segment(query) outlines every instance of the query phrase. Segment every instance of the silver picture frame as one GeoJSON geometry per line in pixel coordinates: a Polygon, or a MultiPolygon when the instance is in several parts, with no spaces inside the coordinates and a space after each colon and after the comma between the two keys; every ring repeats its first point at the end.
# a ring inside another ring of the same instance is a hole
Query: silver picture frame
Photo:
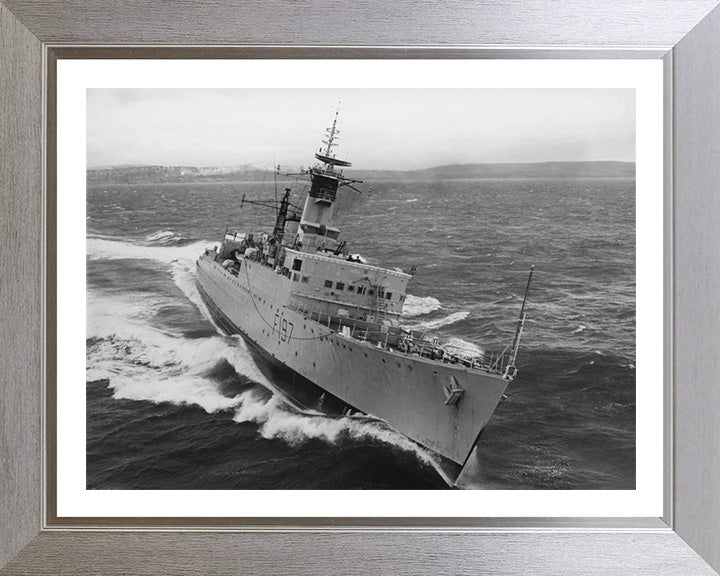
{"type": "Polygon", "coordinates": [[[391,4],[380,2],[293,3],[220,0],[193,2],[87,0],[0,0],[0,315],[0,574],[336,574],[645,574],[710,575],[720,568],[720,341],[720,267],[717,262],[720,166],[720,9],[718,0],[629,0],[603,3],[506,0],[464,0],[451,4],[410,0],[391,4]],[[54,398],[53,394],[54,288],[54,66],[59,58],[632,58],[663,59],[665,74],[665,445],[664,510],[662,518],[352,519],[69,519],[56,517],[54,487],[54,398]]]}

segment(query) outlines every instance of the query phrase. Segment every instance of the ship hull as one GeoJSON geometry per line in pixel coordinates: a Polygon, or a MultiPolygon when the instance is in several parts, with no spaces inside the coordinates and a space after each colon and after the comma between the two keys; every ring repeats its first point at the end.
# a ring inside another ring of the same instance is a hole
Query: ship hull
{"type": "Polygon", "coordinates": [[[233,275],[210,257],[204,256],[197,261],[197,283],[201,294],[213,315],[225,332],[240,334],[247,342],[261,370],[295,404],[301,407],[331,412],[348,407],[382,419],[399,432],[423,446],[460,465],[465,463],[506,389],[508,381],[496,374],[433,361],[416,355],[403,354],[343,336],[286,305],[292,298],[292,284],[269,268],[246,258],[238,275],[233,275]],[[447,404],[447,389],[449,384],[462,388],[462,396],[456,404],[447,404]],[[327,406],[318,403],[322,397],[327,406]]]}
{"type": "Polygon", "coordinates": [[[350,405],[331,394],[280,361],[264,349],[239,327],[235,325],[222,311],[209,296],[199,284],[198,287],[200,295],[218,326],[228,335],[240,335],[246,343],[255,363],[261,372],[278,390],[293,407],[299,410],[310,410],[322,412],[329,415],[343,415],[349,411],[360,412],[358,408],[350,405]]]}

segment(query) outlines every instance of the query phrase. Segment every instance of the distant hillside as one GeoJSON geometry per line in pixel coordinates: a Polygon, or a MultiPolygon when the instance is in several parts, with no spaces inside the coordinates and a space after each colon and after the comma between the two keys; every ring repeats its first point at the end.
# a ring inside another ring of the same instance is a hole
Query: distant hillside
{"type": "Polygon", "coordinates": [[[609,177],[613,178],[622,177],[633,178],[635,174],[635,163],[607,161],[608,162],[556,162],[532,163],[476,164],[465,164],[440,166],[421,170],[407,171],[347,171],[348,175],[375,180],[404,179],[441,179],[464,178],[598,178],[609,177]]]}
{"type": "MultiPolygon", "coordinates": [[[[410,171],[366,170],[346,170],[347,176],[368,181],[473,178],[633,178],[635,174],[635,164],[626,162],[564,162],[450,165],[410,171]]],[[[87,170],[87,184],[91,186],[104,185],[198,182],[269,181],[273,180],[273,171],[249,165],[234,167],[149,166],[117,166],[91,169],[87,170]]],[[[296,169],[286,168],[289,172],[296,169]]]]}
{"type": "Polygon", "coordinates": [[[86,174],[88,185],[136,184],[159,183],[174,183],[208,181],[236,181],[240,180],[255,181],[261,181],[273,175],[272,171],[250,165],[246,165],[235,167],[204,167],[182,166],[168,166],[152,165],[148,166],[132,165],[123,165],[89,169],[86,174]]]}

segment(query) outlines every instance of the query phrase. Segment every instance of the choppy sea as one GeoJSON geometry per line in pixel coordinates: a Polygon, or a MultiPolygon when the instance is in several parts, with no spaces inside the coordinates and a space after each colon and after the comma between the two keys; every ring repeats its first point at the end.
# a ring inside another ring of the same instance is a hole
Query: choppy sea
{"type": "MultiPolygon", "coordinates": [[[[627,179],[531,180],[527,179],[376,182],[363,196],[349,191],[338,208],[338,223],[353,253],[360,253],[372,264],[407,269],[418,266],[404,308],[405,325],[426,328],[444,340],[467,348],[499,350],[512,341],[529,267],[535,265],[526,326],[518,359],[519,376],[509,387],[458,484],[474,489],[635,489],[635,183],[627,179]]],[[[88,187],[87,193],[87,487],[98,489],[447,489],[447,479],[437,458],[380,422],[354,417],[329,417],[296,413],[274,394],[240,338],[224,336],[214,325],[194,285],[194,261],[203,250],[219,241],[226,226],[255,231],[272,228],[273,214],[239,206],[242,198],[274,197],[273,186],[259,183],[195,183],[88,187]]],[[[305,184],[291,183],[299,198],[305,184]]]]}

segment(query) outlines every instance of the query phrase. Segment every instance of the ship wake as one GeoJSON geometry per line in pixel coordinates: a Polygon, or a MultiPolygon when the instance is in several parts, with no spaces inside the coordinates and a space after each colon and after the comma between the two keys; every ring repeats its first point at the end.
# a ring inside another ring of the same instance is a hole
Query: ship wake
{"type": "Polygon", "coordinates": [[[413,453],[419,461],[428,466],[432,466],[449,486],[453,486],[453,481],[433,454],[392,429],[383,420],[362,416],[345,416],[335,418],[312,412],[299,412],[287,406],[277,394],[267,399],[251,390],[243,393],[239,399],[239,405],[235,410],[234,420],[239,423],[251,422],[258,425],[260,435],[266,439],[280,439],[293,446],[302,444],[310,440],[317,439],[336,445],[347,440],[373,441],[391,445],[402,450],[413,453]]]}
{"type": "Polygon", "coordinates": [[[87,256],[89,260],[147,260],[157,262],[167,267],[174,282],[187,298],[200,312],[208,323],[212,324],[218,333],[223,333],[215,322],[200,295],[195,284],[195,262],[204,249],[213,247],[216,243],[205,241],[188,241],[178,234],[168,230],[163,230],[148,236],[145,242],[131,242],[103,237],[88,237],[86,241],[87,256]]]}
{"type": "Polygon", "coordinates": [[[199,338],[189,338],[153,325],[151,310],[156,310],[160,300],[150,296],[142,299],[100,296],[90,293],[88,297],[88,315],[86,349],[86,381],[107,381],[115,398],[200,406],[209,413],[227,410],[239,405],[241,400],[239,395],[224,395],[215,374],[219,362],[227,362],[240,380],[239,385],[270,385],[251,359],[250,355],[236,339],[219,335],[199,338]]]}
{"type": "Polygon", "coordinates": [[[169,233],[157,238],[163,245],[147,245],[105,238],[87,238],[88,258],[92,260],[152,260],[164,265],[169,275],[183,294],[215,328],[216,334],[200,337],[189,337],[165,326],[157,318],[157,311],[173,303],[170,296],[152,292],[88,292],[86,338],[86,380],[107,382],[115,399],[198,406],[208,413],[231,413],[235,422],[252,423],[257,426],[259,436],[268,440],[279,440],[295,446],[314,439],[337,445],[350,440],[382,443],[414,454],[420,463],[433,467],[449,486],[453,482],[434,455],[392,429],[384,421],[364,416],[331,417],[318,413],[297,410],[286,403],[271,382],[261,373],[241,337],[224,335],[214,323],[195,286],[195,259],[208,244],[204,242],[193,242],[182,246],[172,245],[169,233]],[[230,365],[232,374],[229,379],[221,367],[230,365]]]}
{"type": "MultiPolygon", "coordinates": [[[[421,463],[432,466],[450,486],[452,481],[432,454],[387,426],[383,421],[361,416],[330,417],[319,413],[299,411],[288,405],[259,371],[241,339],[219,335],[206,338],[187,339],[151,326],[141,320],[143,306],[138,306],[136,319],[112,323],[114,329],[98,330],[99,326],[109,326],[99,320],[95,330],[88,330],[86,381],[106,381],[112,390],[114,398],[177,405],[195,405],[210,413],[232,413],[234,422],[256,424],[259,436],[267,440],[279,440],[295,447],[311,440],[320,440],[335,445],[350,440],[380,442],[414,454],[421,463]],[[233,385],[227,387],[227,379],[218,380],[223,364],[229,364],[233,371],[233,385]]],[[[134,309],[114,299],[112,308],[116,311],[134,309]]],[[[101,319],[103,314],[91,311],[89,315],[101,319]]],[[[96,298],[90,309],[99,307],[96,298]]]]}

